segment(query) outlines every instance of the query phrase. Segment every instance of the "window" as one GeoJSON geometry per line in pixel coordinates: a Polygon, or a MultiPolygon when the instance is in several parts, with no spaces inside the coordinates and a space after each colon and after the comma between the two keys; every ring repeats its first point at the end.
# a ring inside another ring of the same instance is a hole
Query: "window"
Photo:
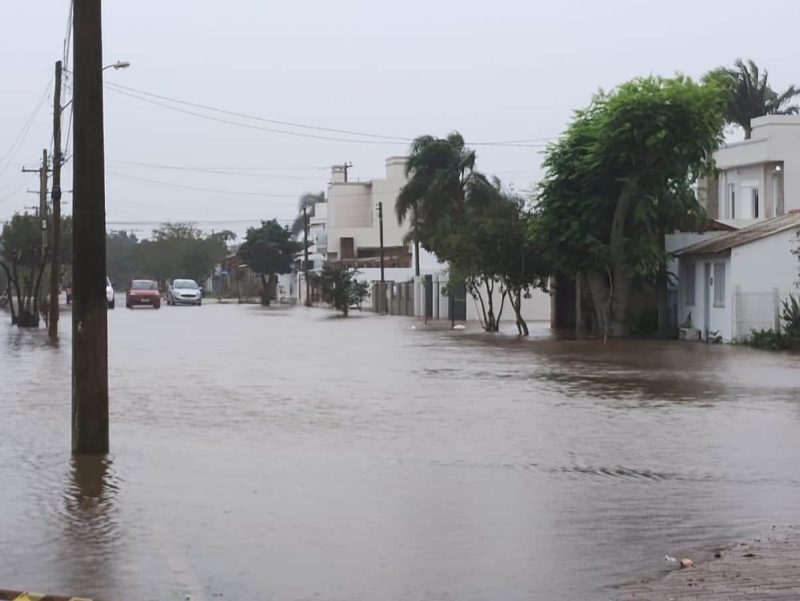
{"type": "Polygon", "coordinates": [[[759,192],[758,188],[751,188],[752,212],[753,218],[759,218],[759,192]]]}
{"type": "Polygon", "coordinates": [[[735,184],[728,184],[727,187],[728,191],[727,198],[727,216],[731,219],[735,219],[735,184]]]}
{"type": "Polygon", "coordinates": [[[683,283],[684,293],[684,306],[693,306],[695,303],[696,269],[696,264],[693,262],[686,262],[684,265],[683,283]]]}
{"type": "Polygon", "coordinates": [[[725,263],[717,262],[719,263],[714,263],[713,276],[713,289],[714,295],[713,306],[721,308],[725,307],[725,263]]]}

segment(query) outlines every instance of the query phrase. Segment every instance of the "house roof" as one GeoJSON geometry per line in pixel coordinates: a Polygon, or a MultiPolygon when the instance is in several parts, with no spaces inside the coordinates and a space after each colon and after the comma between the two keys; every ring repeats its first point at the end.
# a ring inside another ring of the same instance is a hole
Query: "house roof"
{"type": "Polygon", "coordinates": [[[723,234],[711,239],[697,243],[676,251],[675,255],[715,254],[765,238],[790,229],[800,228],[800,212],[791,212],[784,215],[764,220],[750,226],[723,234]]]}

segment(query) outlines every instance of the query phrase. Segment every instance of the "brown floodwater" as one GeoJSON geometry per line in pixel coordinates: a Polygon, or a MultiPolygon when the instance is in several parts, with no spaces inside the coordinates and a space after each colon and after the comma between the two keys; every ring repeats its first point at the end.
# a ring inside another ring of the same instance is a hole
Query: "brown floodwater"
{"type": "Polygon", "coordinates": [[[376,601],[599,599],[611,597],[619,584],[664,571],[664,554],[700,557],[719,546],[782,524],[797,523],[800,504],[800,357],[734,347],[655,342],[556,341],[540,326],[530,339],[416,327],[408,319],[361,315],[336,320],[327,311],[210,304],[200,307],[109,311],[112,452],[108,457],[72,459],[69,452],[70,389],[68,332],[59,348],[47,345],[44,332],[21,332],[0,321],[0,588],[80,595],[110,601],[242,599],[376,601]]]}

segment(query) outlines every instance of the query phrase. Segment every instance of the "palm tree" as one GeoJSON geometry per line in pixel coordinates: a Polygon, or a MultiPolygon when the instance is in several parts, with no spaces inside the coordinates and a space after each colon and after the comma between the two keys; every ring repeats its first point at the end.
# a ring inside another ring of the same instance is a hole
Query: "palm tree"
{"type": "Polygon", "coordinates": [[[437,138],[428,135],[420,136],[412,142],[409,159],[406,165],[407,184],[402,188],[395,203],[395,211],[399,224],[410,218],[411,223],[409,237],[414,241],[416,258],[415,271],[419,276],[419,245],[429,247],[431,237],[438,228],[445,227],[463,215],[467,197],[476,177],[482,177],[474,171],[476,153],[466,147],[463,137],[456,131],[444,138],[437,138]]]}
{"type": "Polygon", "coordinates": [[[727,119],[729,123],[740,125],[744,129],[745,139],[749,139],[752,133],[751,120],[764,115],[790,115],[799,113],[800,106],[790,103],[800,95],[800,88],[792,85],[779,94],[770,87],[768,81],[768,71],[759,69],[752,60],[744,61],[737,59],[733,68],[721,67],[706,75],[705,81],[714,79],[721,82],[729,91],[727,110],[727,119]]]}
{"type": "Polygon", "coordinates": [[[303,232],[305,223],[304,218],[303,209],[306,209],[309,218],[314,216],[314,208],[316,203],[325,202],[325,193],[321,191],[317,193],[304,193],[298,201],[298,214],[291,227],[291,232],[296,236],[303,232]]]}

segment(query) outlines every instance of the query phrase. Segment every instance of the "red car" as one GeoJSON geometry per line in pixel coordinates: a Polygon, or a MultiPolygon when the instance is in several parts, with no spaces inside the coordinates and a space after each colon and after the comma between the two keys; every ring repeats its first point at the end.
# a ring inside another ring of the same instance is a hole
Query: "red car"
{"type": "Polygon", "coordinates": [[[132,308],[135,306],[149,306],[159,310],[161,303],[161,298],[157,282],[150,280],[132,280],[130,286],[126,291],[126,308],[132,308]]]}

